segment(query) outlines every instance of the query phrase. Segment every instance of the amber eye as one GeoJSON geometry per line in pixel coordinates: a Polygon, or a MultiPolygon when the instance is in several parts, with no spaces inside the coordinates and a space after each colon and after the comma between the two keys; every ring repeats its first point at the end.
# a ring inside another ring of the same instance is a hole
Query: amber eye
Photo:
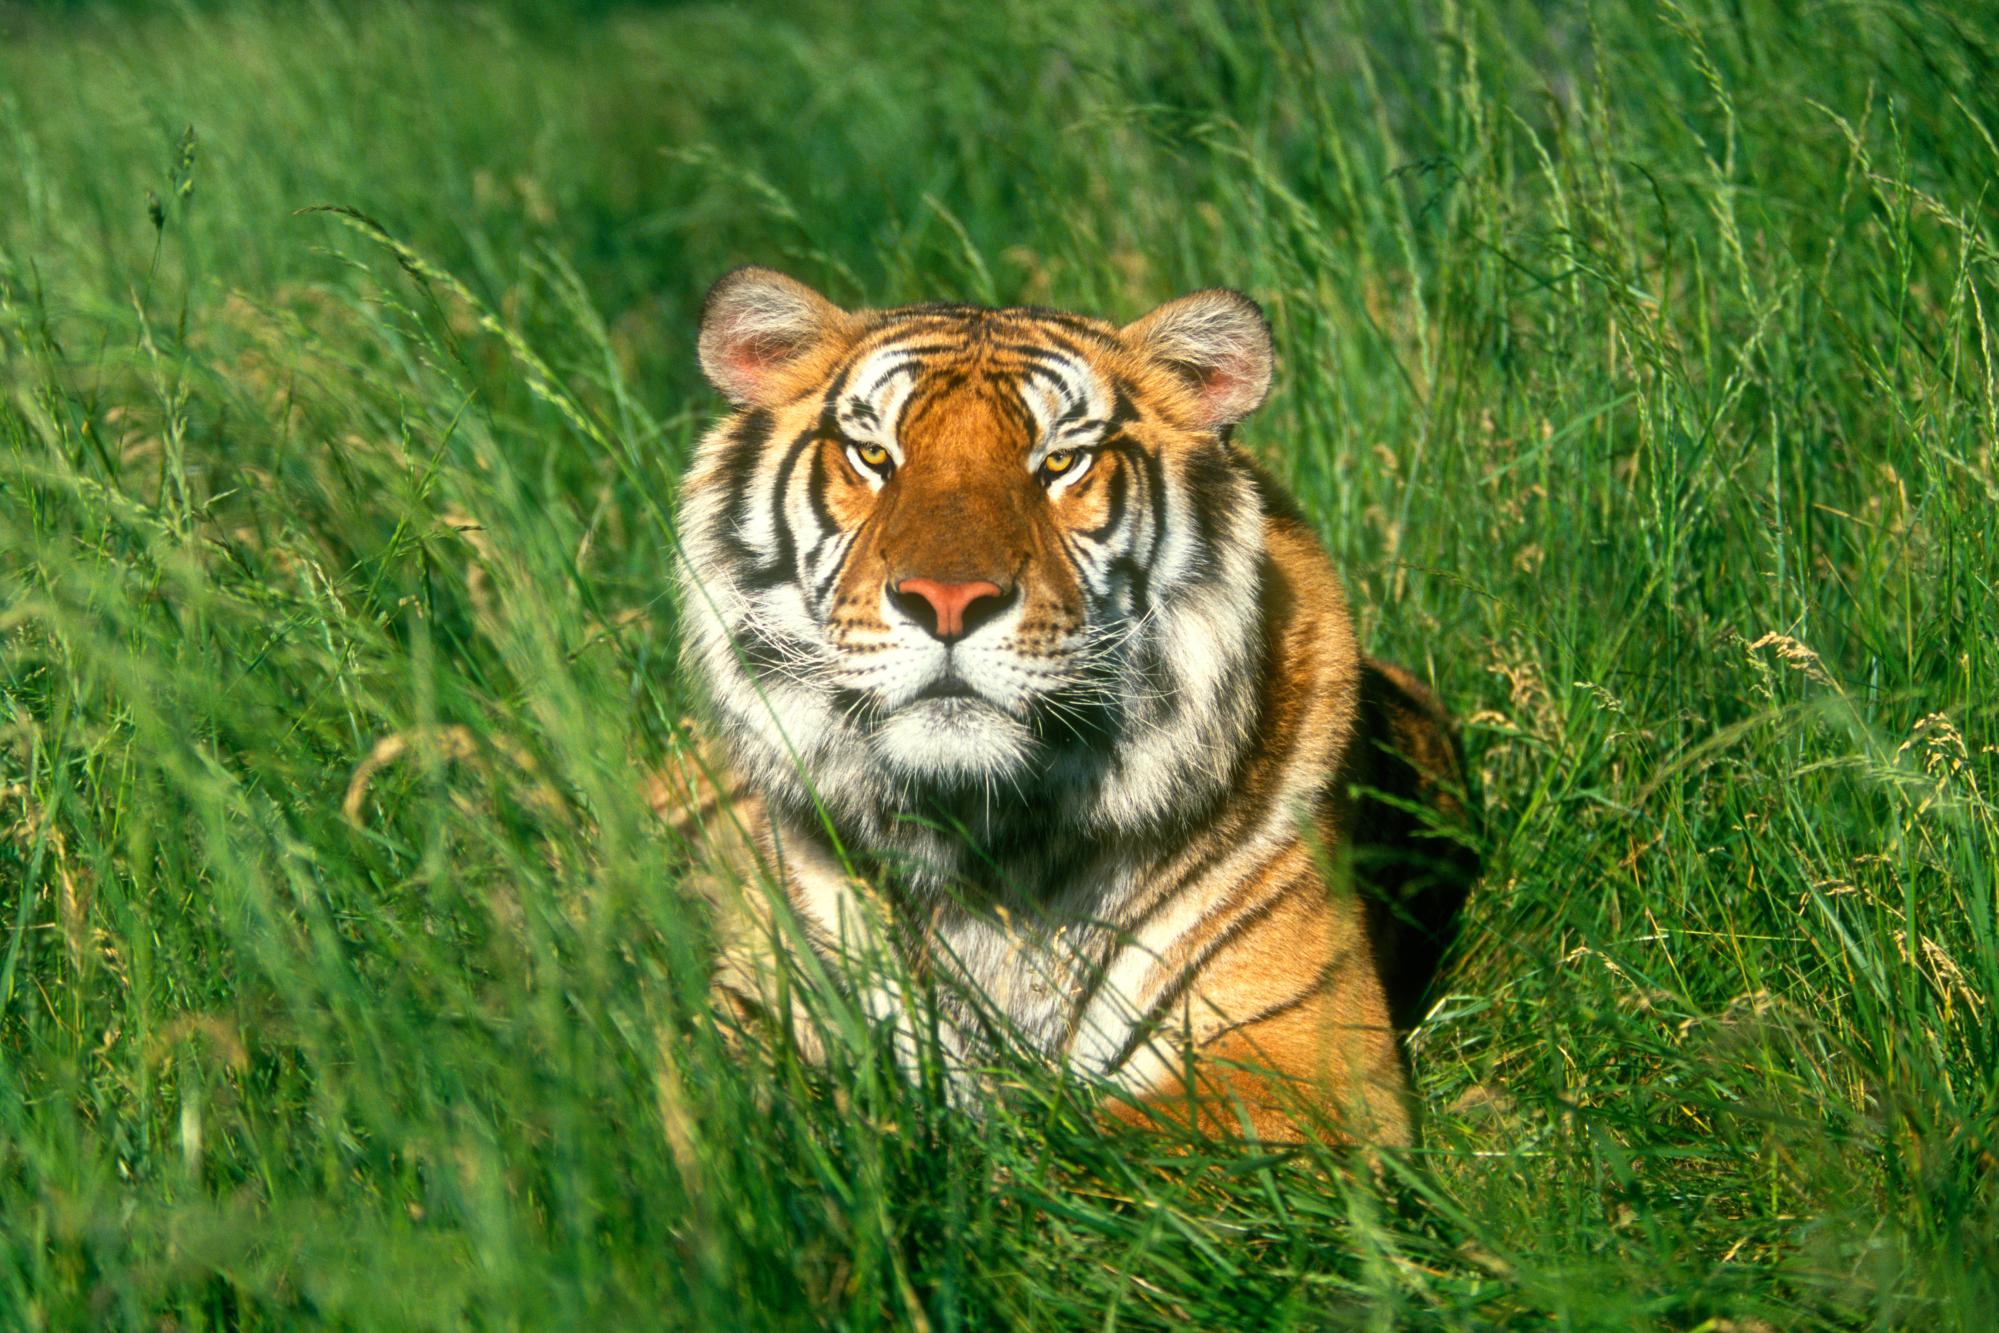
{"type": "Polygon", "coordinates": [[[859,444],[852,446],[852,453],[857,460],[868,469],[884,474],[891,470],[892,457],[886,448],[876,444],[859,444]]]}
{"type": "Polygon", "coordinates": [[[1079,473],[1086,460],[1081,450],[1058,450],[1050,453],[1043,459],[1039,471],[1043,480],[1051,482],[1062,477],[1079,473]]]}

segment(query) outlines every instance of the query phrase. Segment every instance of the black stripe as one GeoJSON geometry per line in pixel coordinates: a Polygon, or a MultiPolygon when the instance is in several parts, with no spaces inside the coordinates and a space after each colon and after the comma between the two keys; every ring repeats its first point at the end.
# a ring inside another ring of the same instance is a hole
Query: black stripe
{"type": "Polygon", "coordinates": [[[1286,881],[1284,885],[1238,913],[1218,931],[1216,937],[1172,979],[1132,1026],[1132,1034],[1105,1068],[1106,1075],[1118,1069],[1157,1031],[1166,1014],[1192,987],[1199,972],[1242,933],[1266,919],[1296,887],[1295,882],[1286,881]]]}
{"type": "Polygon", "coordinates": [[[1017,318],[1029,319],[1040,324],[1054,327],[1035,330],[1038,336],[1081,355],[1083,350],[1053,329],[1060,329],[1065,334],[1084,338],[1100,346],[1107,346],[1116,343],[1116,337],[1098,321],[1068,312],[1038,307],[1011,307],[1000,313],[1017,318]]]}
{"type": "Polygon", "coordinates": [[[966,302],[942,301],[932,301],[897,307],[881,312],[887,322],[892,322],[899,317],[960,321],[987,317],[997,313],[993,308],[966,302]]]}
{"type": "Polygon", "coordinates": [[[871,723],[878,720],[880,706],[874,696],[863,691],[840,686],[833,691],[831,702],[835,711],[858,722],[871,723]]]}
{"type": "Polygon", "coordinates": [[[825,450],[822,448],[814,452],[809,462],[809,472],[807,484],[807,495],[809,508],[822,533],[838,531],[838,526],[826,501],[828,479],[825,464],[825,450]]]}
{"type": "MultiPolygon", "coordinates": [[[[1088,355],[1084,348],[1067,338],[1048,330],[1042,330],[1040,334],[1041,338],[1063,352],[1079,361],[1087,359],[1088,355]]],[[[1099,335],[1099,341],[1107,341],[1099,335]]]]}
{"type": "MultiPolygon", "coordinates": [[[[952,367],[937,372],[920,386],[913,386],[908,399],[912,401],[919,397],[927,404],[962,387],[970,380],[971,371],[958,367],[952,367]]],[[[904,411],[909,407],[906,400],[904,411]]]]}
{"type": "Polygon", "coordinates": [[[822,398],[822,417],[830,418],[837,416],[836,408],[839,400],[846,390],[857,364],[857,359],[850,359],[841,366],[822,398]]]}
{"type": "Polygon", "coordinates": [[[1106,499],[1106,518],[1098,527],[1075,534],[1102,545],[1109,536],[1125,519],[1130,481],[1127,467],[1121,464],[1112,468],[1106,484],[1108,491],[1106,499]]]}
{"type": "MultiPolygon", "coordinates": [[[[1111,930],[1125,942],[1118,947],[1128,947],[1156,917],[1238,849],[1237,839],[1226,835],[1231,831],[1212,827],[1205,832],[1210,845],[1172,883],[1138,906],[1136,914],[1124,920],[1110,923],[1111,930]]],[[[1069,1017],[1070,1032],[1074,1032],[1107,978],[1110,959],[1098,969],[1075,998],[1069,1017]]],[[[1120,1063],[1138,1043],[1134,1042],[1119,1057],[1120,1063]]]]}
{"type": "Polygon", "coordinates": [[[1147,491],[1152,525],[1148,552],[1142,562],[1128,551],[1113,562],[1113,569],[1131,579],[1134,594],[1133,615],[1142,615],[1149,603],[1149,570],[1156,568],[1166,529],[1166,499],[1163,469],[1158,459],[1126,437],[1120,436],[1098,445],[1100,452],[1111,452],[1122,458],[1137,457],[1142,468],[1141,478],[1147,491]]]}
{"type": "Polygon", "coordinates": [[[994,373],[1004,374],[1013,379],[1028,379],[1054,383],[1065,397],[1069,397],[1070,379],[1047,366],[1034,363],[1021,365],[1008,367],[994,373]]]}
{"type": "Polygon", "coordinates": [[[859,359],[856,364],[884,353],[892,351],[899,356],[898,366],[912,362],[919,362],[927,358],[960,352],[964,349],[956,343],[927,342],[903,345],[893,340],[888,340],[870,349],[867,356],[859,359]]]}
{"type": "Polygon", "coordinates": [[[1142,618],[1149,607],[1149,580],[1146,570],[1135,557],[1127,553],[1112,560],[1107,569],[1108,575],[1125,578],[1132,590],[1132,605],[1129,611],[1133,618],[1142,618]]]}
{"type": "Polygon", "coordinates": [[[1257,463],[1247,455],[1239,453],[1235,456],[1242,461],[1237,465],[1250,477],[1264,515],[1288,521],[1309,528],[1312,522],[1297,501],[1257,463]]]}
{"type": "Polygon", "coordinates": [[[904,422],[913,407],[920,401],[926,404],[934,399],[940,391],[931,386],[925,386],[921,389],[913,384],[911,389],[903,398],[897,409],[895,419],[889,428],[892,436],[899,441],[903,438],[904,422]]]}
{"type": "Polygon", "coordinates": [[[784,677],[787,664],[809,650],[804,645],[786,636],[781,637],[760,625],[745,621],[731,628],[730,634],[751,674],[759,680],[773,673],[784,677]]]}
{"type": "Polygon", "coordinates": [[[1145,475],[1152,520],[1150,547],[1145,563],[1148,571],[1157,569],[1166,534],[1168,513],[1166,481],[1163,466],[1158,458],[1149,451],[1139,451],[1145,465],[1145,475]]]}
{"type": "Polygon", "coordinates": [[[906,374],[913,375],[921,370],[923,362],[921,357],[910,356],[900,359],[877,374],[862,391],[863,395],[872,398],[894,379],[906,374]]]}
{"type": "Polygon", "coordinates": [[[826,538],[824,542],[846,542],[837,556],[830,563],[830,567],[822,574],[812,590],[812,601],[815,606],[823,605],[846,565],[847,561],[857,544],[858,532],[835,532],[826,538]]]}
{"type": "Polygon", "coordinates": [[[1095,595],[1090,582],[1090,571],[1093,564],[1075,537],[1058,529],[1057,538],[1068,557],[1072,569],[1077,575],[1086,595],[1095,595]]]}
{"type": "Polygon", "coordinates": [[[1197,545],[1193,578],[1204,579],[1219,573],[1218,549],[1222,542],[1226,522],[1233,508],[1230,502],[1236,491],[1236,473],[1221,451],[1202,448],[1196,451],[1186,464],[1184,475],[1193,516],[1197,545]]]}
{"type": "Polygon", "coordinates": [[[1112,414],[1107,425],[1113,429],[1138,419],[1140,415],[1135,405],[1133,390],[1129,382],[1120,377],[1113,381],[1114,396],[1112,414]]]}
{"type": "Polygon", "coordinates": [[[758,408],[748,413],[738,421],[728,437],[721,470],[726,520],[717,534],[718,541],[732,562],[755,565],[757,556],[741,534],[748,515],[750,484],[773,430],[774,418],[770,410],[758,408]]]}
{"type": "Polygon", "coordinates": [[[816,423],[802,433],[789,445],[776,473],[770,502],[772,529],[775,535],[776,548],[769,562],[751,570],[743,580],[744,586],[753,591],[762,591],[796,578],[796,543],[787,521],[786,506],[790,481],[798,460],[805,450],[821,438],[820,425],[816,423]]]}
{"type": "Polygon", "coordinates": [[[1003,414],[1011,417],[1014,423],[1025,436],[1030,449],[1038,434],[1038,423],[1022,392],[1017,378],[990,375],[989,379],[997,406],[1003,414]]]}
{"type": "MultiPolygon", "coordinates": [[[[1142,489],[1151,488],[1155,529],[1159,526],[1162,499],[1158,494],[1162,481],[1157,460],[1128,436],[1115,435],[1098,444],[1098,452],[1112,454],[1129,466],[1132,459],[1138,460],[1132,477],[1142,489]]],[[[1144,565],[1128,550],[1109,562],[1106,573],[1127,578],[1133,589],[1132,613],[1136,616],[1145,613],[1149,598],[1148,562],[1144,565]]],[[[1156,557],[1159,534],[1154,530],[1152,556],[1156,557]]]]}
{"type": "Polygon", "coordinates": [[[1075,356],[1068,352],[1036,344],[1013,342],[1002,342],[994,345],[992,350],[996,353],[1019,356],[1037,362],[1048,362],[1074,365],[1075,356]]]}
{"type": "MultiPolygon", "coordinates": [[[[1112,746],[1124,729],[1125,709],[1121,703],[1104,699],[1100,693],[1073,695],[1064,693],[1041,700],[1030,715],[1030,727],[1039,741],[1056,748],[1077,747],[1100,753],[1112,746]]],[[[1045,828],[1037,832],[1045,838],[1045,828]]]]}
{"type": "Polygon", "coordinates": [[[1329,960],[1314,976],[1311,982],[1287,998],[1273,1002],[1243,1018],[1229,1022],[1206,1037],[1203,1044],[1211,1046],[1227,1035],[1293,1010],[1323,992],[1341,970],[1352,964],[1347,951],[1342,951],[1329,960]]]}

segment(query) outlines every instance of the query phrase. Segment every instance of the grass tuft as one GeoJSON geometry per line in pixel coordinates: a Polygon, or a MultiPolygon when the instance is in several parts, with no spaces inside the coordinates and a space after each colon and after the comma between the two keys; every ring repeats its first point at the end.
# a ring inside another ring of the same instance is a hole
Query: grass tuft
{"type": "Polygon", "coordinates": [[[1767,0],[1571,10],[1504,0],[1342,6],[999,3],[951,13],[873,6],[452,6],[0,6],[0,771],[0,1325],[16,1327],[1180,1326],[1979,1327],[1999,1297],[1999,710],[1998,18],[1923,0],[1804,12],[1767,0]],[[1467,719],[1489,865],[1446,989],[1415,1041],[1428,1144],[1378,1178],[1331,1156],[1105,1136],[1083,1090],[1022,1064],[990,1117],[962,1116],[858,1033],[821,1069],[721,1041],[704,1000],[710,933],[643,779],[688,743],[668,574],[674,482],[715,400],[698,382],[691,335],[706,282],[739,261],[777,264],[855,303],[961,296],[1135,314],[1180,290],[1228,282],[1266,304],[1282,355],[1277,393],[1243,433],[1320,522],[1376,652],[1415,665],[1467,719]]]}

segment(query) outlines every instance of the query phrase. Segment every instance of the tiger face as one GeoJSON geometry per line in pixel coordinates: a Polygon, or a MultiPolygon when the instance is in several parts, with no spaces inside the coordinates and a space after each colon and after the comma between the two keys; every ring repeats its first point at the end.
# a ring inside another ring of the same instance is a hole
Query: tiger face
{"type": "Polygon", "coordinates": [[[941,854],[937,816],[991,838],[1134,833],[1224,792],[1252,718],[1265,574],[1261,494],[1254,469],[1226,436],[1268,391],[1272,347],[1260,311],[1233,291],[1199,291],[1125,326],[1050,310],[939,305],[848,312],[770,269],[734,271],[710,293],[698,339],[702,367],[734,409],[701,443],[680,500],[681,578],[690,653],[746,778],[799,819],[827,815],[847,837],[941,854]]]}

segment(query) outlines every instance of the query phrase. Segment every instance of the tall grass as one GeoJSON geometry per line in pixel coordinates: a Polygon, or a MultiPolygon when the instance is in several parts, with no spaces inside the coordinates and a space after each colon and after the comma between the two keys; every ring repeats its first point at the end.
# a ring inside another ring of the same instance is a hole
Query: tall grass
{"type": "Polygon", "coordinates": [[[1239,6],[1007,2],[952,10],[835,4],[539,10],[417,4],[0,10],[0,968],[0,1325],[21,1327],[1201,1326],[1980,1327],[1999,1298],[1999,938],[1999,715],[1999,329],[1999,19],[1972,7],[1751,1],[1569,9],[1498,0],[1239,6]],[[779,264],[854,303],[955,295],[1134,314],[1179,290],[1225,281],[1266,303],[1283,357],[1276,396],[1243,433],[1319,519],[1376,652],[1418,666],[1466,718],[1489,838],[1462,948],[1414,1045],[1428,1144],[1378,1179],[1330,1154],[1176,1144],[1100,1132],[1086,1092],[1026,1066],[979,1119],[850,1042],[824,1070],[720,1041],[705,1009],[706,927],[642,782],[686,737],[668,577],[674,480],[714,402],[693,370],[692,323],[706,282],[742,260],[779,264]]]}

